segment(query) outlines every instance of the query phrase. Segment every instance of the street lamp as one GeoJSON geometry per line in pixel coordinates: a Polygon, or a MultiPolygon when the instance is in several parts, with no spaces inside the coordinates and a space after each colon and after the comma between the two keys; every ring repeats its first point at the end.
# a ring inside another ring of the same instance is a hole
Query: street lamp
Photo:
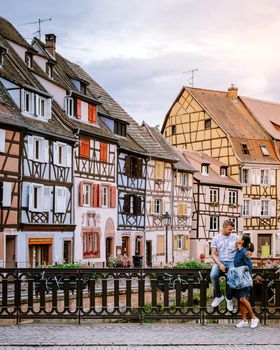
{"type": "Polygon", "coordinates": [[[166,264],[168,264],[168,227],[170,224],[171,220],[171,216],[167,211],[166,213],[162,215],[162,220],[164,227],[165,225],[166,231],[166,241],[165,239],[166,247],[165,251],[166,255],[166,264]]]}

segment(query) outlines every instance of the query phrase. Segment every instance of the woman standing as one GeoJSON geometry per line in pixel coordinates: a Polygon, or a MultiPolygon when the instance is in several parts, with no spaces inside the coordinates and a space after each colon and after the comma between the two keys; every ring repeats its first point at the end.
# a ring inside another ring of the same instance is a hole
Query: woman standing
{"type": "MultiPolygon", "coordinates": [[[[247,319],[247,311],[251,318],[251,323],[250,328],[256,328],[259,323],[259,319],[255,315],[248,299],[250,295],[250,287],[240,289],[234,289],[234,294],[239,301],[240,308],[240,312],[243,320],[236,325],[237,328],[249,327],[249,323],[247,319]]],[[[252,264],[251,259],[246,256],[246,253],[249,248],[251,244],[250,237],[244,234],[241,239],[238,239],[237,243],[238,247],[236,255],[234,261],[234,266],[236,267],[247,266],[249,270],[250,274],[252,274],[252,264]]]]}

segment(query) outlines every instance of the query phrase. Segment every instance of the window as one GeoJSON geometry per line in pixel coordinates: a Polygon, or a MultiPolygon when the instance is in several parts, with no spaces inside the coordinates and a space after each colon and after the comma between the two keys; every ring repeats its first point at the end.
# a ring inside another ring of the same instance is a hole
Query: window
{"type": "Polygon", "coordinates": [[[249,169],[243,169],[242,172],[242,181],[244,184],[248,184],[249,182],[249,169]]]}
{"type": "Polygon", "coordinates": [[[181,176],[181,186],[185,187],[188,186],[188,174],[184,173],[182,173],[181,176]]]}
{"type": "Polygon", "coordinates": [[[80,157],[86,158],[90,158],[90,140],[88,139],[81,139],[80,142],[80,153],[79,151],[80,157]]]}
{"type": "Polygon", "coordinates": [[[237,232],[238,230],[238,223],[237,218],[229,218],[229,219],[233,224],[233,232],[237,232]]]}
{"type": "Polygon", "coordinates": [[[90,206],[91,190],[91,185],[89,184],[83,184],[83,205],[86,206],[90,206]]]}
{"type": "Polygon", "coordinates": [[[84,82],[80,82],[80,92],[85,95],[86,95],[86,84],[84,82]]]}
{"type": "Polygon", "coordinates": [[[108,187],[104,186],[102,186],[101,189],[101,206],[104,207],[108,207],[109,202],[109,198],[108,187]]]}
{"type": "Polygon", "coordinates": [[[124,197],[124,199],[123,212],[128,215],[141,215],[141,205],[142,201],[141,200],[141,196],[132,195],[126,194],[124,197]]]}
{"type": "Polygon", "coordinates": [[[65,111],[69,117],[70,116],[73,117],[74,115],[74,102],[73,98],[69,97],[65,97],[65,111]]]}
{"type": "Polygon", "coordinates": [[[242,150],[244,154],[250,155],[250,152],[248,148],[247,144],[241,144],[242,150]]]}
{"type": "Polygon", "coordinates": [[[229,204],[237,204],[237,191],[229,191],[229,204]]]}
{"type": "Polygon", "coordinates": [[[222,166],[220,169],[220,174],[222,177],[226,177],[227,175],[227,169],[228,171],[227,167],[222,166]]]}
{"type": "Polygon", "coordinates": [[[269,216],[269,200],[261,200],[261,216],[269,216]]]}
{"type": "Polygon", "coordinates": [[[60,142],[54,142],[53,145],[53,163],[56,165],[66,167],[71,167],[72,163],[72,150],[71,146],[68,145],[60,142]]]}
{"type": "Polygon", "coordinates": [[[269,170],[261,170],[261,178],[260,183],[263,185],[268,185],[269,183],[269,170]]]}
{"type": "Polygon", "coordinates": [[[36,95],[36,114],[38,117],[45,118],[50,118],[51,112],[51,99],[36,95]]]}
{"type": "Polygon", "coordinates": [[[182,235],[178,235],[177,238],[177,249],[181,250],[182,248],[183,250],[183,242],[184,236],[182,235]]]}
{"type": "Polygon", "coordinates": [[[0,182],[0,189],[1,203],[2,207],[10,207],[12,203],[12,183],[10,182],[0,182]]]}
{"type": "Polygon", "coordinates": [[[30,68],[32,68],[33,64],[33,55],[29,53],[26,52],[25,55],[25,61],[26,65],[30,68]]]}
{"type": "Polygon", "coordinates": [[[186,216],[187,214],[187,207],[186,203],[181,202],[179,203],[178,204],[178,216],[186,216]]]}
{"type": "Polygon", "coordinates": [[[202,164],[201,167],[201,174],[204,175],[204,176],[209,174],[209,165],[207,164],[202,164]]]}
{"type": "Polygon", "coordinates": [[[250,200],[244,200],[243,203],[243,216],[245,217],[250,216],[250,211],[251,213],[250,206],[250,200]]]}
{"type": "Polygon", "coordinates": [[[163,182],[164,178],[164,162],[160,161],[156,161],[155,168],[155,180],[162,180],[163,182]]]}
{"type": "Polygon", "coordinates": [[[219,201],[219,189],[210,189],[210,203],[218,203],[219,201]]]}
{"type": "Polygon", "coordinates": [[[0,129],[0,152],[5,152],[5,145],[6,135],[6,131],[4,129],[0,129]]]}
{"type": "Polygon", "coordinates": [[[219,229],[219,217],[214,216],[210,216],[210,231],[218,231],[219,229]]]}
{"type": "Polygon", "coordinates": [[[28,158],[28,159],[33,160],[40,162],[48,162],[49,160],[49,146],[48,141],[43,139],[43,138],[35,136],[28,136],[27,148],[28,158]]]}
{"type": "Polygon", "coordinates": [[[29,189],[29,210],[31,211],[38,212],[43,211],[44,207],[44,187],[43,185],[35,184],[30,184],[29,189]]]}
{"type": "Polygon", "coordinates": [[[205,125],[204,125],[206,130],[209,129],[211,129],[211,119],[206,119],[205,121],[205,125]]]}
{"type": "Polygon", "coordinates": [[[114,133],[120,136],[126,137],[126,124],[119,121],[115,121],[114,126],[114,133]]]}
{"type": "Polygon", "coordinates": [[[92,104],[88,104],[88,122],[92,124],[96,124],[96,106],[92,104]]]}
{"type": "Polygon", "coordinates": [[[125,159],[125,175],[128,176],[139,178],[142,178],[143,176],[143,159],[132,156],[127,156],[125,159]]]}
{"type": "Polygon", "coordinates": [[[261,150],[263,155],[265,156],[269,156],[270,155],[268,150],[265,145],[260,145],[261,150]]]}
{"type": "Polygon", "coordinates": [[[27,113],[30,114],[34,114],[34,94],[32,92],[23,90],[22,110],[22,111],[27,113]]]}
{"type": "Polygon", "coordinates": [[[100,242],[99,233],[97,232],[84,232],[82,237],[83,247],[83,256],[84,258],[93,257],[93,256],[98,257],[100,254],[100,242]]]}
{"type": "Polygon", "coordinates": [[[159,215],[161,215],[162,211],[162,203],[161,199],[155,199],[154,204],[154,214],[159,215]]]}
{"type": "Polygon", "coordinates": [[[49,78],[53,78],[53,65],[49,63],[46,63],[46,74],[47,74],[49,78]]]}
{"type": "Polygon", "coordinates": [[[0,47],[0,69],[4,64],[4,56],[6,55],[7,51],[7,49],[5,47],[1,46],[0,47]]]}
{"type": "Polygon", "coordinates": [[[171,127],[171,131],[172,135],[175,135],[176,133],[176,125],[172,125],[171,127]]]}
{"type": "Polygon", "coordinates": [[[107,147],[108,145],[106,143],[100,142],[100,161],[103,162],[107,162],[107,147]]]}
{"type": "Polygon", "coordinates": [[[135,196],[130,196],[129,199],[129,213],[132,214],[134,213],[134,209],[135,203],[134,204],[135,200],[135,196]]]}

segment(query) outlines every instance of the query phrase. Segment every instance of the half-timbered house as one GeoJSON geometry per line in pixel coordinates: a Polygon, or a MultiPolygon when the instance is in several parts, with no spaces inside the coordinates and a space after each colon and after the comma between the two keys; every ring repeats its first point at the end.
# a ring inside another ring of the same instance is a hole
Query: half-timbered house
{"type": "Polygon", "coordinates": [[[243,232],[243,220],[241,216],[241,211],[243,200],[242,184],[231,177],[227,173],[228,167],[224,164],[202,152],[178,149],[182,156],[192,164],[198,171],[194,174],[193,183],[193,201],[192,228],[190,248],[190,258],[200,259],[204,257],[209,258],[210,250],[210,244],[213,237],[218,234],[225,220],[231,220],[234,225],[233,233],[240,234],[243,232]]]}
{"type": "Polygon", "coordinates": [[[226,92],[195,88],[183,87],[167,114],[163,126],[162,131],[172,145],[182,148],[198,151],[203,151],[228,166],[228,174],[237,181],[241,181],[243,185],[243,208],[242,212],[244,224],[244,233],[249,234],[256,247],[255,253],[259,256],[274,256],[279,247],[279,242],[277,238],[278,227],[276,207],[277,197],[276,172],[279,167],[279,162],[272,138],[262,125],[252,114],[238,94],[237,88],[232,86],[226,92]]]}
{"type": "Polygon", "coordinates": [[[13,150],[19,148],[20,166],[14,161],[14,171],[18,173],[18,178],[21,182],[17,192],[19,197],[18,204],[18,226],[20,230],[16,236],[16,260],[19,266],[37,266],[51,264],[63,260],[72,261],[74,224],[72,195],[73,185],[72,147],[75,141],[72,135],[72,131],[66,129],[61,123],[58,116],[58,112],[55,108],[53,98],[34,76],[33,71],[36,66],[34,59],[35,51],[12,26],[9,22],[0,17],[0,36],[1,46],[5,47],[6,53],[0,69],[0,79],[2,96],[6,97],[10,104],[9,113],[22,123],[19,139],[13,139],[13,150]]]}

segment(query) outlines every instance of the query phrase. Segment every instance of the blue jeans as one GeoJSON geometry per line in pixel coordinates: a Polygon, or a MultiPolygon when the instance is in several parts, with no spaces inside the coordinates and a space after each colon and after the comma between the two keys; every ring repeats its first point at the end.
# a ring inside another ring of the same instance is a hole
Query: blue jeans
{"type": "MultiPolygon", "coordinates": [[[[221,297],[222,295],[222,293],[220,287],[220,282],[219,280],[222,275],[224,275],[224,274],[219,268],[217,264],[214,264],[212,267],[210,275],[211,280],[214,288],[215,296],[216,297],[221,297]]],[[[220,262],[226,267],[226,273],[228,274],[230,270],[234,267],[234,262],[232,261],[225,261],[221,260],[220,262]]],[[[229,286],[227,289],[227,294],[226,296],[228,300],[231,300],[232,298],[232,290],[229,286]]]]}

